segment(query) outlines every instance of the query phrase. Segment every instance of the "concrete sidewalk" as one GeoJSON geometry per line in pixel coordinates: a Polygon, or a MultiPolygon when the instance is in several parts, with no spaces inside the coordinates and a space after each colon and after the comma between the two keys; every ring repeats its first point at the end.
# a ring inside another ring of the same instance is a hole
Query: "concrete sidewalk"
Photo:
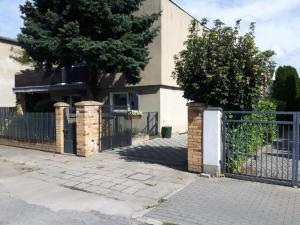
{"type": "Polygon", "coordinates": [[[66,155],[60,155],[32,150],[0,146],[0,171],[9,171],[4,165],[8,163],[19,169],[16,175],[13,169],[11,173],[5,172],[0,172],[0,182],[1,192],[5,192],[14,199],[54,211],[68,210],[82,212],[87,212],[96,211],[102,214],[130,218],[136,214],[141,212],[150,206],[158,203],[158,201],[183,188],[197,179],[197,175],[166,167],[161,165],[141,162],[131,161],[123,159],[118,154],[102,153],[89,158],[83,158],[66,155]]]}
{"type": "MultiPolygon", "coordinates": [[[[101,206],[97,203],[101,201],[108,205],[115,203],[113,202],[88,193],[70,190],[56,185],[52,185],[48,183],[33,179],[28,176],[32,170],[23,164],[16,164],[5,161],[0,161],[0,225],[83,225],[87,224],[92,225],[128,225],[130,224],[135,225],[139,224],[124,216],[112,215],[108,215],[101,213],[96,209],[101,206]]],[[[125,210],[126,206],[121,209],[121,205],[114,210],[125,210]]]]}

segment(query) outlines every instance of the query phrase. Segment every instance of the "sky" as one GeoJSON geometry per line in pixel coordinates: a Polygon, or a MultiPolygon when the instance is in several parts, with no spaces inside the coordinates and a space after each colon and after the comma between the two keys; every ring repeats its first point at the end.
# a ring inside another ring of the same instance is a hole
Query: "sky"
{"type": "MultiPolygon", "coordinates": [[[[261,50],[265,50],[270,49],[274,50],[277,54],[274,58],[278,65],[291,65],[297,68],[300,75],[300,0],[172,0],[192,15],[198,19],[207,18],[211,20],[220,19],[228,25],[234,25],[237,19],[242,19],[242,30],[246,31],[251,21],[256,23],[256,41],[261,50]]],[[[20,17],[19,5],[24,3],[26,0],[0,0],[0,36],[15,38],[20,31],[22,25],[22,21],[20,17]]]]}

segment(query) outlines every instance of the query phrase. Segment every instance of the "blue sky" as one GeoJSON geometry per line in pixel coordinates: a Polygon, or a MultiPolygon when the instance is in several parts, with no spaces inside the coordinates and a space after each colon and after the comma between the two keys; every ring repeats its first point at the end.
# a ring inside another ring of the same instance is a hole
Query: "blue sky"
{"type": "MultiPolygon", "coordinates": [[[[252,20],[257,23],[257,43],[261,50],[272,49],[278,53],[275,59],[279,65],[291,65],[297,67],[299,74],[300,72],[300,0],[173,0],[179,5],[198,19],[205,17],[212,20],[219,18],[229,25],[233,25],[236,19],[243,19],[242,28],[244,31],[252,20]]],[[[26,0],[0,0],[0,35],[13,38],[19,33],[19,29],[22,25],[22,21],[20,18],[20,14],[18,5],[24,3],[26,0]]]]}

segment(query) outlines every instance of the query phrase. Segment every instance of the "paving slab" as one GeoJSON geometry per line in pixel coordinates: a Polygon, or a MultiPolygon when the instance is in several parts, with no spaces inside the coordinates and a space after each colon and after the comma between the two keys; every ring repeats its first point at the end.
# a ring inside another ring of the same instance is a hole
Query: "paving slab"
{"type": "Polygon", "coordinates": [[[187,134],[180,135],[176,135],[170,139],[158,138],[151,139],[151,140],[133,144],[132,146],[117,148],[112,150],[108,150],[107,152],[118,155],[125,159],[130,160],[137,160],[151,162],[164,165],[167,165],[171,167],[179,168],[185,170],[187,169],[187,134]]]}
{"type": "Polygon", "coordinates": [[[233,225],[283,225],[287,224],[292,225],[298,225],[300,221],[300,189],[296,189],[288,187],[259,183],[237,180],[227,178],[213,179],[201,178],[180,191],[158,207],[149,212],[145,217],[165,222],[181,225],[212,225],[216,224],[233,225]]]}
{"type": "MultiPolygon", "coordinates": [[[[27,149],[23,149],[4,146],[0,146],[0,161],[6,160],[14,165],[20,165],[30,169],[24,174],[18,174],[18,178],[8,177],[5,173],[3,179],[0,179],[0,185],[13,197],[29,204],[33,204],[53,210],[68,210],[89,211],[94,210],[102,214],[118,216],[130,218],[135,214],[144,210],[150,205],[156,204],[159,200],[175,192],[198,179],[197,175],[193,174],[177,169],[158,164],[125,159],[119,155],[106,152],[87,158],[78,157],[67,155],[61,155],[27,149]],[[167,182],[163,177],[168,177],[167,182]]],[[[2,164],[0,164],[0,171],[2,171],[2,164]]]]}

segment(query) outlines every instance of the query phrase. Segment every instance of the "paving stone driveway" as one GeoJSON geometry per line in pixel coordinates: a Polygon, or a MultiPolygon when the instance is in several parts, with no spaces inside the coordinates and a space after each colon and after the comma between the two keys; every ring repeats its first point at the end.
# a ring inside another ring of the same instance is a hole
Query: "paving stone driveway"
{"type": "Polygon", "coordinates": [[[300,190],[288,187],[237,180],[227,178],[213,179],[209,179],[201,178],[172,197],[166,202],[146,215],[148,217],[164,222],[181,225],[300,225],[300,190]]]}
{"type": "Polygon", "coordinates": [[[183,134],[181,135],[176,135],[170,139],[157,138],[147,141],[134,144],[128,147],[118,148],[111,150],[107,150],[108,153],[118,154],[120,156],[124,159],[130,159],[142,161],[155,163],[165,165],[183,170],[187,170],[187,134],[183,134]]]}
{"type": "Polygon", "coordinates": [[[12,147],[0,146],[0,161],[2,160],[25,165],[34,170],[26,175],[27,177],[74,190],[77,190],[102,196],[122,202],[128,205],[129,216],[136,212],[156,203],[161,199],[182,188],[197,179],[197,175],[170,168],[161,165],[127,160],[123,159],[117,154],[113,154],[105,152],[89,158],[81,158],[73,156],[63,155],[59,155],[32,150],[15,148],[12,147]]]}

